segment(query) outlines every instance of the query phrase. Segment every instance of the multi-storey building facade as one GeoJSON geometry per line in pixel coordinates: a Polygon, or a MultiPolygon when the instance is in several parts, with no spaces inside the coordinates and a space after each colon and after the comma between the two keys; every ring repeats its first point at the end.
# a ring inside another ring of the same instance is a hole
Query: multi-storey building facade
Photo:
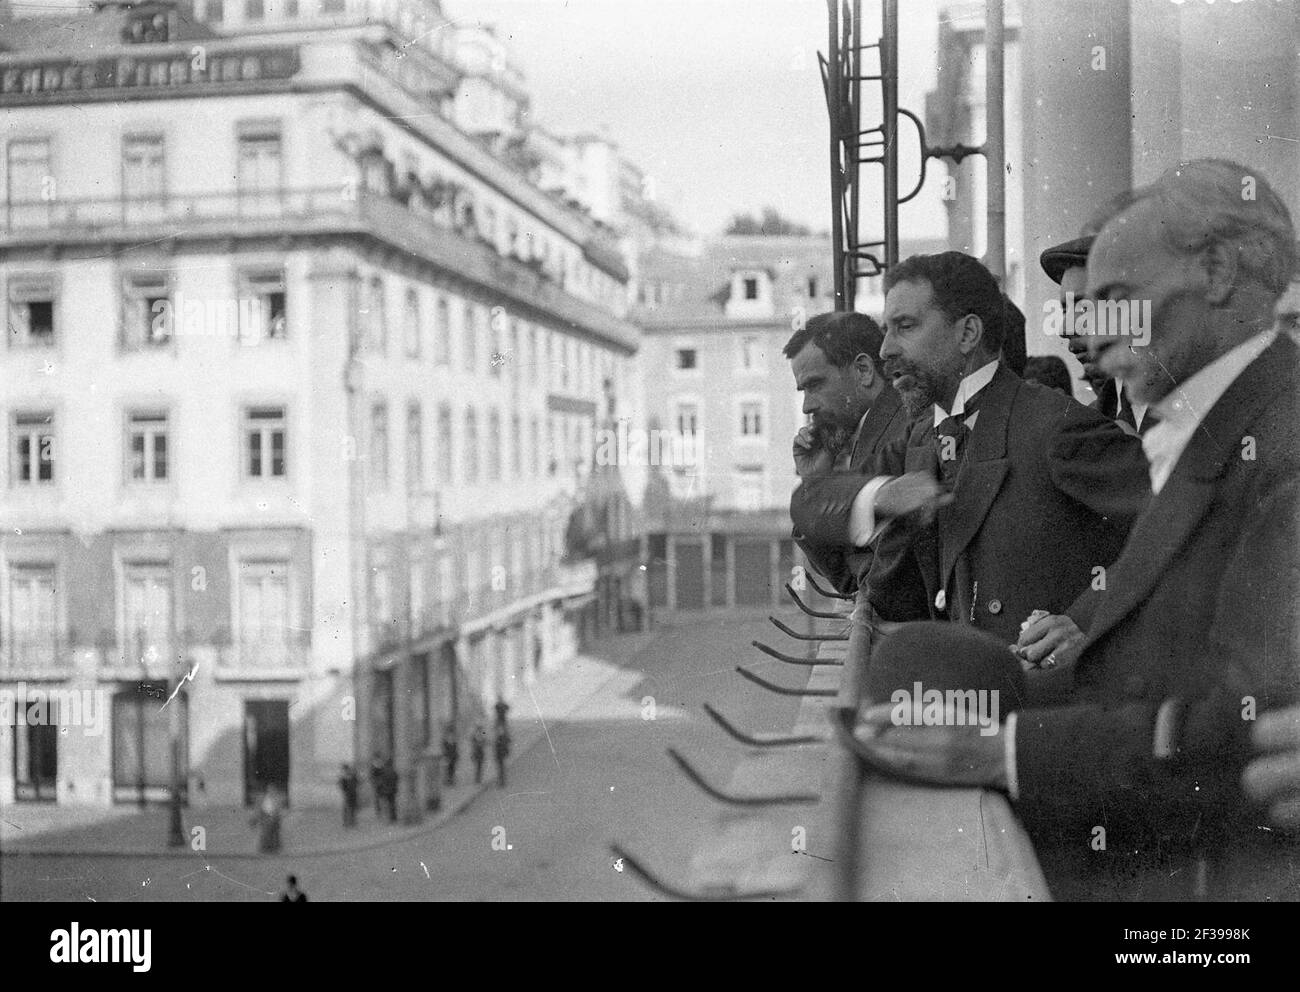
{"type": "Polygon", "coordinates": [[[646,411],[652,439],[658,431],[675,443],[652,445],[651,485],[646,497],[649,604],[668,611],[776,603],[795,560],[788,519],[788,498],[796,482],[789,454],[790,440],[804,419],[781,351],[798,320],[833,307],[830,244],[826,238],[728,237],[697,243],[693,252],[653,245],[641,253],[635,317],[643,329],[643,364],[663,371],[660,387],[646,394],[646,411]]]}
{"type": "Polygon", "coordinates": [[[0,688],[18,693],[40,687],[107,701],[102,735],[16,724],[0,733],[0,797],[107,803],[165,797],[175,774],[192,801],[237,802],[274,783],[296,801],[333,800],[339,762],[391,754],[402,778],[404,808],[422,807],[420,768],[448,721],[466,724],[572,653],[583,630],[616,615],[637,546],[620,478],[593,466],[596,431],[630,417],[636,330],[625,318],[626,266],[596,224],[541,192],[453,123],[458,70],[412,12],[441,17],[435,3],[348,4],[323,24],[312,4],[278,5],[275,30],[215,17],[211,0],[201,10],[224,34],[164,3],[10,21],[0,36],[0,101],[7,125],[1,162],[0,273],[11,329],[0,357],[0,405],[7,455],[0,467],[0,688]]]}

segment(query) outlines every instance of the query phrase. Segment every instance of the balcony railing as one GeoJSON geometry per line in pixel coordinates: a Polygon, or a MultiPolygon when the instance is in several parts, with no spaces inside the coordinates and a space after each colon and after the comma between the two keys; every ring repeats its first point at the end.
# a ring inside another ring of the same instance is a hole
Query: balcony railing
{"type": "Polygon", "coordinates": [[[147,631],[138,631],[127,636],[126,640],[105,653],[104,664],[115,667],[152,672],[165,671],[180,664],[181,659],[177,656],[170,638],[165,635],[153,634],[147,631]]]}
{"type": "Polygon", "coordinates": [[[40,671],[63,671],[71,668],[71,654],[64,640],[51,630],[16,634],[5,640],[0,646],[0,665],[7,671],[35,672],[40,671]]]}
{"type": "Polygon", "coordinates": [[[628,349],[637,347],[637,331],[604,307],[570,294],[539,268],[501,254],[478,238],[448,227],[435,213],[416,211],[392,198],[363,188],[349,191],[336,187],[296,189],[284,188],[130,198],[57,199],[49,201],[6,201],[0,214],[0,244],[48,244],[78,239],[102,240],[214,236],[366,233],[532,307],[544,309],[559,318],[592,330],[628,349]]]}
{"type": "Polygon", "coordinates": [[[359,200],[349,200],[339,188],[294,190],[279,188],[274,190],[161,196],[142,198],[108,198],[56,199],[49,201],[13,201],[5,203],[4,220],[6,230],[11,232],[44,230],[89,232],[145,225],[177,225],[256,218],[286,219],[355,214],[359,200]]]}
{"type": "Polygon", "coordinates": [[[584,565],[577,570],[560,566],[550,566],[524,573],[520,578],[509,574],[503,587],[498,588],[489,583],[444,599],[428,602],[418,609],[409,622],[399,618],[387,620],[372,620],[368,626],[372,653],[379,653],[394,650],[407,642],[433,634],[440,630],[450,630],[488,615],[534,596],[556,589],[567,590],[577,582],[594,581],[595,565],[584,565]]]}

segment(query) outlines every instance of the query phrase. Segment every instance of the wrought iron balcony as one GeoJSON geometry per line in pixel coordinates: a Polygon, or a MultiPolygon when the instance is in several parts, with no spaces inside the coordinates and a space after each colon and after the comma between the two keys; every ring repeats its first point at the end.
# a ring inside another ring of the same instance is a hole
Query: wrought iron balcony
{"type": "Polygon", "coordinates": [[[0,671],[7,673],[59,673],[69,671],[72,666],[71,652],[65,638],[60,636],[54,629],[17,633],[5,639],[0,645],[0,671]]]}
{"type": "Polygon", "coordinates": [[[40,247],[74,243],[112,244],[122,242],[327,235],[365,235],[419,257],[515,301],[517,305],[543,310],[556,318],[582,326],[631,351],[637,344],[637,330],[607,309],[574,296],[537,268],[498,252],[480,238],[455,229],[437,212],[415,209],[391,197],[367,189],[323,188],[281,188],[193,194],[170,194],[139,198],[88,198],[5,202],[0,213],[0,249],[29,246],[40,247]]]}

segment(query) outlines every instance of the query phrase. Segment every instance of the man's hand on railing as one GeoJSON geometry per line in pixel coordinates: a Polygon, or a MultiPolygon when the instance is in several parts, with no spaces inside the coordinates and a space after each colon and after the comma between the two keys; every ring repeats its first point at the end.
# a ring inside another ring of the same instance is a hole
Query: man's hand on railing
{"type": "Polygon", "coordinates": [[[869,708],[859,720],[853,735],[879,770],[890,771],[902,777],[932,784],[1007,789],[1007,781],[1004,744],[1000,725],[993,734],[965,714],[959,715],[951,705],[945,710],[943,725],[912,726],[895,722],[894,716],[900,705],[911,707],[911,702],[899,705],[885,704],[869,708]]]}

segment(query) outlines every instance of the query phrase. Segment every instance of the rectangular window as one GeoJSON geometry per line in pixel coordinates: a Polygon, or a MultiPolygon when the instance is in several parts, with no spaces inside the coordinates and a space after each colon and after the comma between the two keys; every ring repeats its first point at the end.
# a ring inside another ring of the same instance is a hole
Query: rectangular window
{"type": "Polygon", "coordinates": [[[489,317],[490,352],[489,359],[489,370],[491,375],[499,378],[502,374],[502,367],[506,360],[502,331],[502,327],[506,319],[500,308],[494,307],[489,317]]]}
{"type": "Polygon", "coordinates": [[[471,304],[467,304],[464,309],[463,332],[463,353],[464,369],[473,372],[477,370],[477,351],[479,327],[477,309],[471,304]]]}
{"type": "Polygon", "coordinates": [[[51,173],[51,152],[49,139],[10,140],[7,148],[9,221],[12,227],[45,226],[49,224],[55,195],[54,179],[51,173]]]}
{"type": "Polygon", "coordinates": [[[404,347],[406,356],[413,359],[418,359],[421,354],[421,336],[419,299],[418,292],[413,288],[406,291],[403,315],[403,331],[404,347]]]}
{"type": "Polygon", "coordinates": [[[380,402],[373,404],[371,418],[370,457],[369,462],[371,487],[383,490],[387,488],[389,481],[389,441],[387,404],[380,402]]]}
{"type": "Polygon", "coordinates": [[[697,368],[697,353],[695,348],[680,348],[676,350],[676,368],[679,370],[693,370],[697,368]]]}
{"type": "Polygon", "coordinates": [[[12,452],[11,479],[15,485],[49,484],[54,482],[54,452],[55,440],[54,417],[52,412],[14,413],[12,424],[12,452]]]}
{"type": "Polygon", "coordinates": [[[364,323],[364,339],[366,348],[381,355],[386,354],[387,342],[387,331],[385,309],[385,290],[382,278],[373,275],[366,284],[365,301],[362,312],[364,323]]]}
{"type": "Polygon", "coordinates": [[[743,290],[744,300],[758,300],[758,279],[753,277],[747,277],[743,279],[743,290]]]}
{"type": "Polygon", "coordinates": [[[741,402],[740,409],[740,433],[742,437],[757,438],[763,436],[763,403],[756,401],[741,402]]]}
{"type": "Polygon", "coordinates": [[[242,343],[255,344],[263,340],[284,340],[287,336],[287,301],[283,269],[241,272],[239,280],[239,299],[238,303],[240,338],[242,343]]]}
{"type": "Polygon", "coordinates": [[[161,563],[128,564],[124,569],[122,594],[124,649],[125,663],[132,666],[146,663],[170,662],[171,658],[172,603],[171,570],[169,565],[161,563]]]}
{"type": "Polygon", "coordinates": [[[435,307],[435,325],[433,329],[434,358],[436,365],[447,366],[451,364],[451,341],[450,310],[449,305],[445,297],[439,297],[435,307]]]}
{"type": "Polygon", "coordinates": [[[165,174],[163,136],[158,134],[128,135],[123,138],[123,188],[124,206],[128,221],[136,222],[162,219],[164,214],[165,174]]]}
{"type": "Polygon", "coordinates": [[[692,436],[699,430],[699,413],[698,404],[691,402],[678,402],[676,410],[676,429],[678,434],[692,436]]]}
{"type": "Polygon", "coordinates": [[[408,404],[406,424],[406,455],[405,459],[406,487],[408,492],[422,492],[424,487],[423,468],[423,430],[420,403],[413,401],[408,404]]]}
{"type": "Polygon", "coordinates": [[[516,413],[511,418],[510,444],[511,450],[511,477],[517,479],[522,476],[522,449],[524,439],[522,433],[522,423],[520,415],[516,413]]]}
{"type": "Polygon", "coordinates": [[[346,9],[346,0],[320,0],[320,13],[325,14],[337,14],[344,13],[346,9]]]}
{"type": "Polygon", "coordinates": [[[445,405],[441,405],[438,410],[437,419],[437,458],[438,484],[447,485],[454,483],[454,476],[453,472],[454,460],[452,416],[450,408],[445,405]]]}
{"type": "Polygon", "coordinates": [[[245,0],[245,21],[259,21],[263,19],[265,14],[264,0],[245,0]]]}
{"type": "Polygon", "coordinates": [[[224,20],[224,0],[207,0],[206,11],[206,19],[209,23],[216,24],[221,24],[224,20]]]}
{"type": "Polygon", "coordinates": [[[538,418],[534,416],[531,420],[530,427],[531,457],[531,475],[535,477],[541,474],[541,463],[542,453],[540,439],[540,427],[538,418]]]}
{"type": "Polygon", "coordinates": [[[243,126],[238,137],[237,176],[240,210],[244,215],[259,215],[274,214],[278,208],[280,191],[282,187],[282,141],[278,125],[257,124],[243,126]]]}
{"type": "Polygon", "coordinates": [[[499,411],[494,409],[489,412],[489,429],[487,468],[488,481],[500,481],[502,469],[502,451],[501,420],[499,411]]]}
{"type": "Polygon", "coordinates": [[[739,339],[740,359],[741,369],[745,371],[756,371],[762,367],[764,358],[761,348],[761,339],[755,335],[744,335],[739,339]]]}
{"type": "Polygon", "coordinates": [[[242,665],[250,667],[283,667],[289,662],[290,624],[288,562],[275,560],[244,560],[239,563],[237,589],[238,640],[242,665]]]}
{"type": "Polygon", "coordinates": [[[131,482],[164,482],[168,480],[168,413],[151,411],[131,413],[128,419],[127,458],[127,479],[131,482]]]}
{"type": "Polygon", "coordinates": [[[129,274],[124,278],[121,341],[123,349],[130,351],[169,345],[173,337],[176,316],[174,312],[169,274],[163,272],[143,272],[129,274]]]}
{"type": "Polygon", "coordinates": [[[811,298],[817,298],[819,286],[817,277],[813,276],[810,276],[807,281],[807,295],[811,298]]]}
{"type": "Polygon", "coordinates": [[[12,277],[8,289],[8,339],[11,347],[52,347],[55,343],[55,324],[57,291],[54,276],[31,276],[12,277]]]}
{"type": "Polygon", "coordinates": [[[25,564],[11,567],[9,579],[9,609],[10,627],[8,640],[11,663],[15,665],[47,666],[55,662],[57,647],[57,607],[54,565],[44,564],[25,564]]]}
{"type": "Polygon", "coordinates": [[[465,472],[465,483],[470,484],[476,484],[479,480],[479,442],[476,412],[471,408],[466,411],[465,418],[464,456],[465,472]]]}
{"type": "Polygon", "coordinates": [[[734,473],[735,501],[738,509],[751,510],[763,508],[766,500],[766,474],[763,466],[737,466],[734,473]]]}
{"type": "Polygon", "coordinates": [[[245,444],[245,455],[244,462],[246,478],[255,480],[282,479],[287,477],[287,438],[286,415],[283,407],[256,407],[245,410],[243,425],[245,444]]]}

